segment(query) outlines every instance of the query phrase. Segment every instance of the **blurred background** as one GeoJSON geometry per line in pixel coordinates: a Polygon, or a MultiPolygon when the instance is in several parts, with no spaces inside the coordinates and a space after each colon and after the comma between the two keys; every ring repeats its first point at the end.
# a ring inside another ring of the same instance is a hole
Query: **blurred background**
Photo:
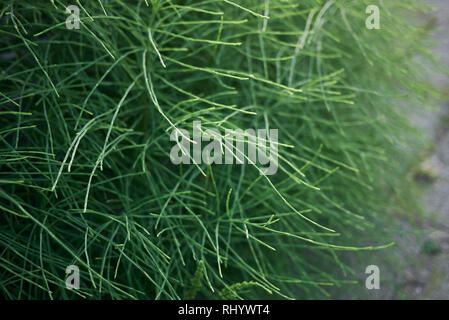
{"type": "MultiPolygon", "coordinates": [[[[392,248],[389,254],[380,252],[372,254],[368,261],[380,268],[381,289],[377,290],[364,290],[356,295],[364,299],[449,299],[449,75],[446,70],[439,73],[432,69],[430,80],[442,96],[438,110],[428,110],[426,106],[422,106],[422,112],[418,115],[410,115],[412,121],[419,127],[421,132],[429,137],[429,144],[422,150],[411,150],[417,158],[416,165],[411,170],[406,178],[410,180],[410,186],[416,194],[416,203],[410,203],[395,211],[395,219],[391,225],[398,230],[396,239],[397,246],[392,248]]],[[[426,0],[430,5],[436,7],[434,11],[424,17],[428,26],[433,29],[434,58],[445,66],[449,68],[449,0],[426,0]]],[[[360,281],[366,281],[365,266],[357,266],[360,281]]],[[[342,297],[352,299],[353,295],[349,292],[342,297]]]]}
{"type": "MultiPolygon", "coordinates": [[[[424,182],[428,184],[422,200],[430,215],[423,225],[431,232],[421,245],[420,254],[416,258],[416,263],[412,264],[406,269],[405,278],[405,292],[415,297],[427,299],[449,299],[449,103],[442,103],[440,112],[434,113],[425,120],[421,122],[425,127],[428,133],[432,138],[433,144],[429,146],[429,152],[419,169],[423,172],[424,182]]],[[[429,0],[429,3],[437,8],[433,18],[437,29],[434,37],[436,42],[435,55],[445,66],[449,66],[449,0],[429,0]]],[[[435,75],[432,79],[445,98],[449,98],[449,76],[445,75],[435,75]]]]}
{"type": "MultiPolygon", "coordinates": [[[[408,222],[411,224],[416,223],[417,227],[425,231],[425,235],[416,237],[415,247],[411,247],[406,257],[407,264],[403,274],[401,292],[411,298],[426,299],[449,299],[449,105],[447,101],[449,94],[449,75],[445,74],[436,74],[434,72],[431,80],[442,94],[443,98],[446,102],[441,102],[441,109],[436,112],[430,112],[424,116],[414,119],[431,138],[431,143],[423,156],[420,165],[413,171],[413,176],[418,185],[422,196],[418,199],[426,210],[428,215],[425,219],[408,222]]],[[[437,9],[428,19],[435,28],[434,40],[436,45],[433,51],[436,59],[442,62],[445,66],[449,66],[449,0],[428,0],[429,3],[437,9]]]]}

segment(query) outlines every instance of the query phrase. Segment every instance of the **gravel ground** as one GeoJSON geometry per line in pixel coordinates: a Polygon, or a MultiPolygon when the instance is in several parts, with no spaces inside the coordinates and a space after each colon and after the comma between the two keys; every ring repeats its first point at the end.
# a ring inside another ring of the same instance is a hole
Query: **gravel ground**
{"type": "MultiPolygon", "coordinates": [[[[415,250],[411,249],[416,255],[411,254],[407,258],[414,263],[408,265],[405,269],[399,290],[409,298],[422,299],[449,299],[449,103],[442,103],[440,112],[431,114],[427,117],[418,120],[418,123],[424,125],[425,129],[433,139],[435,147],[427,159],[421,164],[421,169],[428,172],[430,178],[423,192],[423,204],[430,216],[418,224],[431,233],[417,241],[415,250]]],[[[435,37],[437,44],[433,54],[445,65],[449,67],[449,0],[428,0],[429,3],[439,9],[435,13],[437,30],[435,37]]],[[[447,98],[449,91],[449,76],[434,74],[432,80],[447,98]]]]}
{"type": "MultiPolygon", "coordinates": [[[[379,263],[381,270],[381,280],[384,284],[380,290],[367,290],[362,294],[362,298],[381,299],[449,299],[449,102],[441,102],[441,110],[426,112],[412,119],[431,139],[433,147],[429,148],[429,154],[417,169],[423,176],[417,179],[417,184],[422,192],[419,201],[426,212],[424,218],[407,218],[407,213],[401,214],[398,218],[399,228],[404,234],[397,239],[398,246],[394,249],[393,262],[379,255],[373,256],[373,264],[379,263]]],[[[429,0],[427,2],[438,9],[427,18],[436,22],[436,31],[434,37],[436,45],[433,51],[436,58],[449,68],[449,0],[429,0]]],[[[449,76],[433,72],[431,80],[445,96],[449,98],[449,76]]]]}
{"type": "MultiPolygon", "coordinates": [[[[431,141],[428,152],[420,166],[412,170],[410,175],[415,177],[417,187],[420,192],[420,197],[416,200],[425,211],[423,216],[418,216],[418,210],[412,208],[407,212],[398,212],[388,227],[395,230],[395,241],[397,245],[384,251],[373,252],[368,256],[361,260],[368,265],[361,265],[354,261],[354,270],[359,283],[348,292],[340,292],[337,288],[337,294],[340,299],[399,299],[449,299],[449,102],[442,103],[439,111],[426,111],[419,115],[411,115],[411,120],[419,126],[422,132],[427,134],[431,141]],[[380,270],[380,290],[368,290],[364,288],[366,276],[365,269],[370,264],[377,265],[380,270]]],[[[435,23],[436,31],[434,35],[436,45],[433,51],[435,57],[449,68],[449,0],[426,0],[437,10],[424,18],[435,23]]],[[[432,72],[431,80],[449,101],[449,76],[432,72]]],[[[421,150],[411,150],[417,154],[421,150]]],[[[413,203],[408,205],[413,208],[413,203]]]]}

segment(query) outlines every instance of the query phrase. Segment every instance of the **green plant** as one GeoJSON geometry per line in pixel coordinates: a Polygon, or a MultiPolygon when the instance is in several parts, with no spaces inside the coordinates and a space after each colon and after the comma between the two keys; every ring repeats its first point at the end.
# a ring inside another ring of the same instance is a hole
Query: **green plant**
{"type": "Polygon", "coordinates": [[[237,298],[322,298],[329,295],[325,287],[347,285],[354,273],[340,251],[374,250],[392,246],[391,235],[375,228],[387,218],[388,199],[400,188],[406,156],[399,146],[414,143],[413,130],[404,114],[430,97],[414,55],[427,53],[423,44],[426,34],[412,21],[414,13],[428,9],[411,0],[379,1],[382,12],[382,30],[365,29],[367,1],[273,0],[73,1],[82,9],[80,30],[66,30],[65,1],[3,1],[0,35],[0,173],[0,290],[4,298],[45,298],[176,299],[189,297],[216,299],[227,295],[237,298]],[[191,129],[192,120],[200,120],[206,128],[279,128],[279,170],[275,176],[262,176],[252,165],[173,165],[170,161],[170,131],[173,127],[191,129]],[[65,290],[65,267],[78,264],[81,272],[81,290],[65,290]]]}

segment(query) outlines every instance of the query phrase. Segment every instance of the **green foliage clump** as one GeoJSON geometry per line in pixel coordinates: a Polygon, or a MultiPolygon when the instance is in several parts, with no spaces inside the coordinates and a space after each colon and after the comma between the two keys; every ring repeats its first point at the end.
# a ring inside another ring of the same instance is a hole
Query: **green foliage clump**
{"type": "Polygon", "coordinates": [[[342,251],[373,250],[391,246],[390,236],[375,228],[388,218],[388,201],[399,187],[404,164],[403,147],[412,141],[412,130],[405,116],[413,105],[420,105],[428,96],[420,67],[412,56],[427,54],[422,43],[427,33],[413,22],[414,15],[427,9],[411,0],[368,1],[280,0],[147,0],[73,0],[80,8],[80,30],[66,28],[66,1],[4,1],[0,13],[0,291],[3,298],[179,299],[184,298],[322,298],[328,296],[327,286],[345,286],[354,273],[342,251]],[[170,160],[170,133],[175,127],[191,130],[193,120],[201,121],[204,129],[279,129],[279,168],[276,175],[263,176],[254,165],[173,165],[170,160]],[[366,5],[378,3],[381,13],[381,30],[365,29],[366,5]],[[65,289],[65,270],[68,265],[78,265],[81,276],[80,290],[65,289]]]}

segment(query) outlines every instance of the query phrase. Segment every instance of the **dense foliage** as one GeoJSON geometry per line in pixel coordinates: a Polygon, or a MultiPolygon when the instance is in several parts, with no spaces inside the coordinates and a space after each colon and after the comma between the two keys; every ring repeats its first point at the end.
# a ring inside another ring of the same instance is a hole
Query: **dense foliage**
{"type": "Polygon", "coordinates": [[[424,9],[411,0],[366,1],[282,0],[151,0],[9,1],[4,0],[0,9],[0,289],[4,298],[110,298],[114,299],[245,298],[325,298],[328,286],[352,286],[353,272],[341,252],[379,249],[392,246],[390,235],[376,228],[388,217],[387,204],[402,180],[403,149],[413,133],[405,115],[427,95],[421,80],[421,68],[412,57],[426,53],[422,43],[426,32],[412,21],[414,14],[424,9]],[[174,127],[192,131],[192,121],[201,121],[203,128],[279,129],[279,170],[274,176],[261,175],[256,165],[174,165],[170,160],[170,134],[174,127]],[[80,266],[81,286],[79,290],[65,289],[65,268],[70,265],[80,266]],[[377,3],[381,13],[381,30],[366,29],[366,6],[377,3]],[[68,3],[80,7],[80,30],[66,28],[68,3]]]}

